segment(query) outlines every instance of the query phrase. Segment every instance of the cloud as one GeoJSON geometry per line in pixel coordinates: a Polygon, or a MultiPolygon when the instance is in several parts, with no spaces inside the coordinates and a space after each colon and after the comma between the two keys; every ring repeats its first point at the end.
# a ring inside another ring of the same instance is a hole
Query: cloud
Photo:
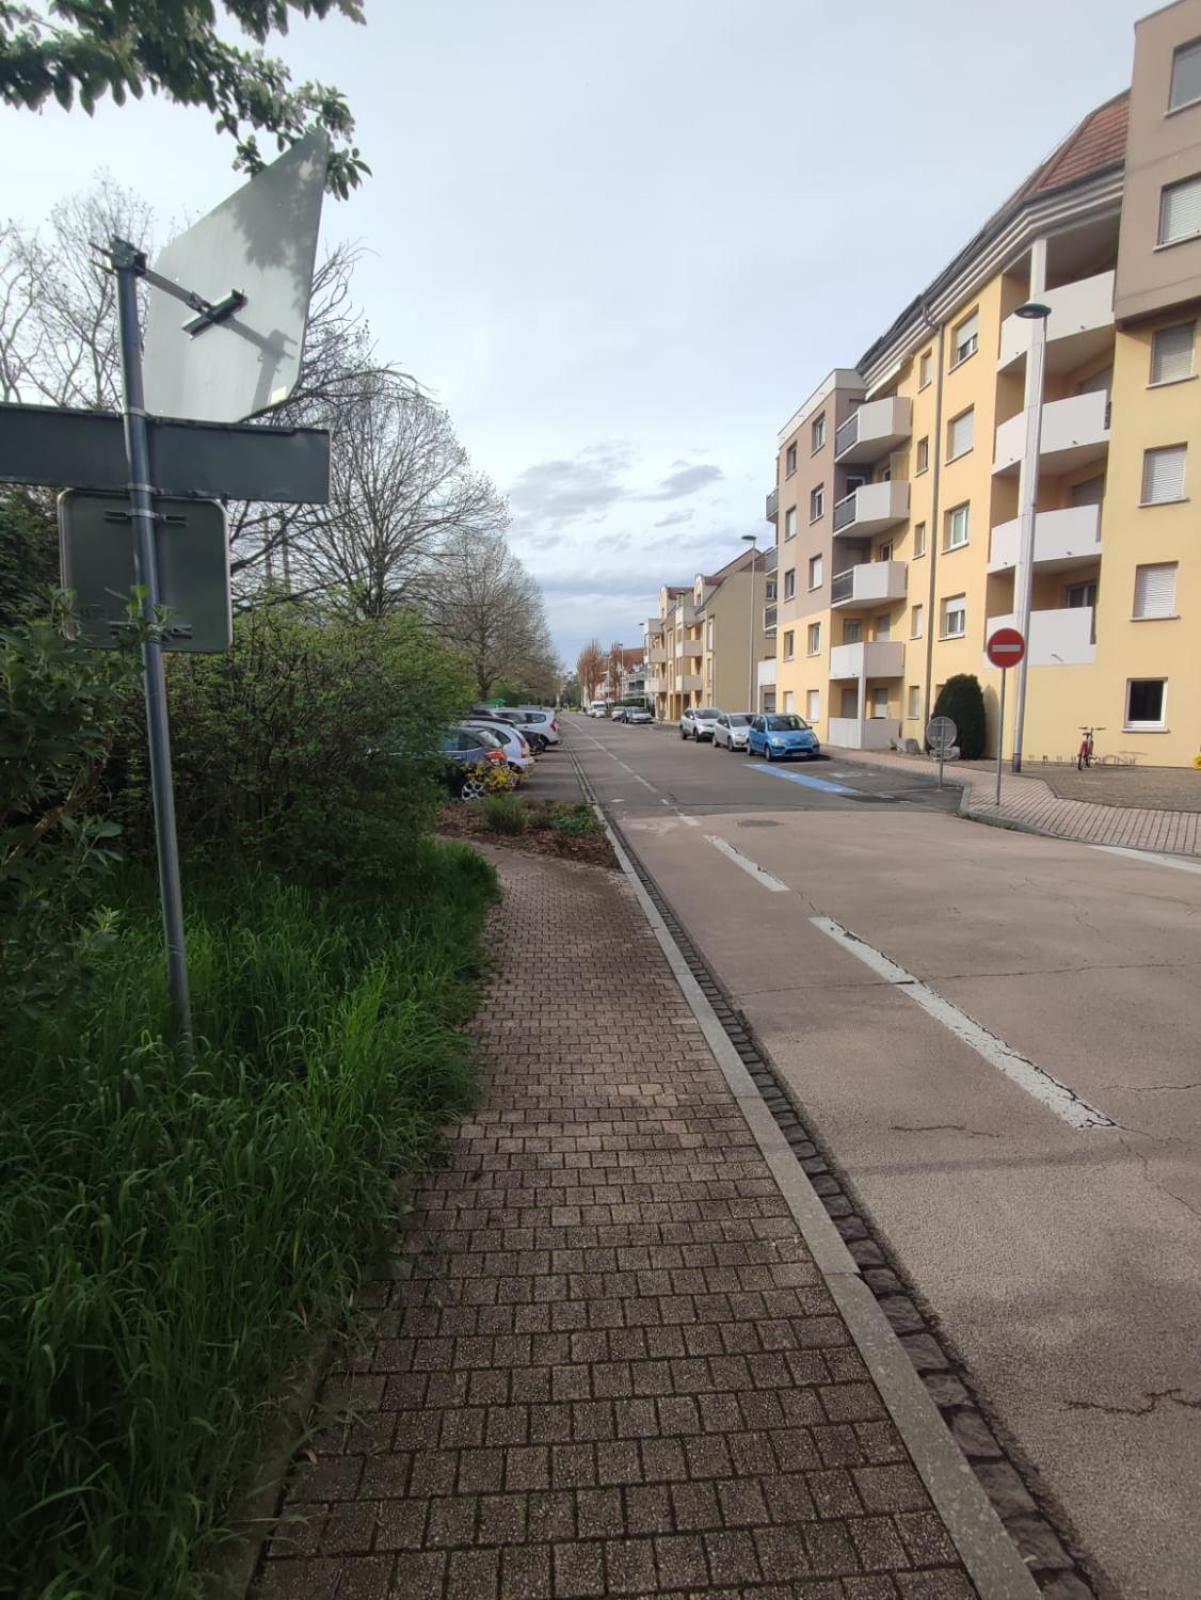
{"type": "Polygon", "coordinates": [[[685,466],[673,471],[661,481],[658,490],[638,497],[644,500],[671,500],[693,494],[706,487],[723,479],[724,473],[720,467],[709,463],[691,466],[685,466]]]}
{"type": "Polygon", "coordinates": [[[672,513],[653,524],[655,528],[664,528],[687,523],[693,520],[695,513],[693,509],[689,509],[672,513]]]}
{"type": "Polygon", "coordinates": [[[557,527],[589,515],[602,514],[628,494],[620,476],[631,462],[630,447],[620,442],[589,445],[574,459],[561,459],[542,462],[525,469],[509,489],[509,499],[518,531],[543,526],[557,527]]]}

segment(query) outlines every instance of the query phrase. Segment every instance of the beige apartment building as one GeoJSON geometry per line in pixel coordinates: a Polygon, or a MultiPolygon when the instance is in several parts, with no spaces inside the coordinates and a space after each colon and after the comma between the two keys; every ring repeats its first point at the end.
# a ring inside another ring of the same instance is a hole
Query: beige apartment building
{"type": "Polygon", "coordinates": [[[771,590],[773,552],[746,549],[713,576],[698,574],[690,586],[665,586],[660,590],[658,615],[645,622],[646,694],[653,696],[656,718],[675,721],[690,707],[715,706],[730,710],[746,710],[760,694],[760,682],[775,675],[775,641],[768,627],[767,598],[771,590]]]}
{"type": "Polygon", "coordinates": [[[1189,765],[1201,747],[1201,656],[1194,642],[1201,619],[1201,515],[1189,497],[1201,487],[1201,391],[1198,387],[1197,327],[1201,308],[1201,0],[1181,0],[1137,24],[1132,87],[1090,114],[851,367],[833,370],[779,434],[776,482],[766,509],[777,538],[777,706],[806,715],[827,743],[871,749],[920,740],[938,690],[955,673],[975,673],[984,690],[993,740],[1000,676],[983,654],[995,627],[1019,622],[1029,574],[1028,673],[1023,747],[1026,764],[1074,755],[1082,726],[1096,726],[1096,752],[1149,765],[1189,765]]]}

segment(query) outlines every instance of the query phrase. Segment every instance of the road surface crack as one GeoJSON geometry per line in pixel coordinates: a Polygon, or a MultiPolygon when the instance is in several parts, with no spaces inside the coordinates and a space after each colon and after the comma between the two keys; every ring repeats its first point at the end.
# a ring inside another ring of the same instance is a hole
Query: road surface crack
{"type": "Polygon", "coordinates": [[[890,1124],[889,1126],[892,1131],[910,1132],[914,1133],[938,1131],[958,1131],[974,1137],[983,1137],[993,1139],[1001,1138],[999,1134],[970,1128],[965,1125],[954,1124],[914,1125],[890,1124]]]}
{"type": "Polygon", "coordinates": [[[1201,1410],[1201,1398],[1189,1398],[1181,1388],[1172,1388],[1161,1391],[1144,1391],[1144,1403],[1128,1406],[1080,1400],[1068,1400],[1063,1402],[1066,1409],[1095,1411],[1112,1416],[1144,1416],[1156,1411],[1164,1401],[1190,1410],[1201,1410]]]}

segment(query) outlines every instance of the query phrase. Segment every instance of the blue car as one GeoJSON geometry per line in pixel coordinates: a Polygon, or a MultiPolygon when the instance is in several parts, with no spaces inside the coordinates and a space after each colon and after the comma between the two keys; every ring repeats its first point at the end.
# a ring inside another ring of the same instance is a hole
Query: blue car
{"type": "Polygon", "coordinates": [[[803,718],[791,713],[771,713],[753,717],[748,738],[748,751],[751,756],[760,756],[769,760],[798,758],[810,759],[820,755],[820,742],[811,727],[803,718]]]}

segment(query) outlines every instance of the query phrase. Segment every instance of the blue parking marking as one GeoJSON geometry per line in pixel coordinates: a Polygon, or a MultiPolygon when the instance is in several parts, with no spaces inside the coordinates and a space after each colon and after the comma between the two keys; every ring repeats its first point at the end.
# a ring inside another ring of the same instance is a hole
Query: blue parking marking
{"type": "Polygon", "coordinates": [[[785,769],[774,764],[753,764],[752,770],[770,774],[797,784],[832,793],[846,795],[854,794],[858,791],[832,781],[785,769]]]}

